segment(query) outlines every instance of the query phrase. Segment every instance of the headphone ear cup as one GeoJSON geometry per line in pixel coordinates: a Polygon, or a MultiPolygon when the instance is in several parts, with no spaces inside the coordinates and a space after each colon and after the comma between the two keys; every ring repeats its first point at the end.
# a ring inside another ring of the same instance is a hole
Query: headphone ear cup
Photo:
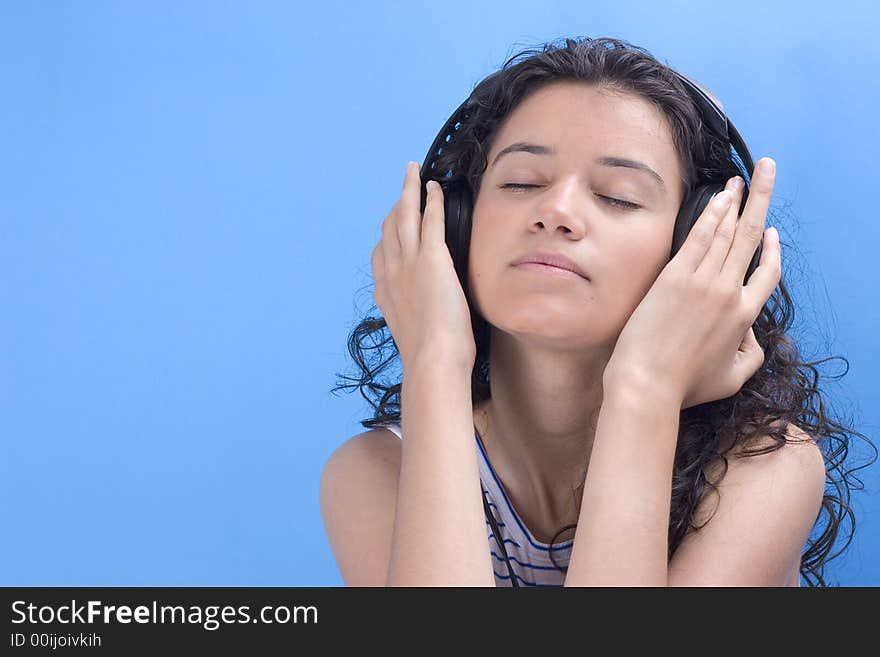
{"type": "MultiPolygon", "coordinates": [[[[724,184],[708,184],[696,188],[687,198],[680,208],[674,227],[670,257],[670,261],[681,248],[694,225],[702,214],[714,195],[724,189],[724,184]]],[[[759,243],[744,276],[744,286],[757,267],[760,260],[762,249],[759,243]]],[[[739,214],[743,210],[748,194],[747,189],[743,194],[739,214]]]]}
{"type": "MultiPolygon", "coordinates": [[[[445,224],[445,239],[461,286],[471,312],[471,322],[478,354],[485,354],[484,358],[488,357],[490,338],[489,325],[476,309],[468,284],[469,256],[472,227],[473,195],[470,185],[464,179],[448,179],[440,181],[444,196],[445,224]]],[[[488,382],[488,374],[485,370],[488,366],[488,360],[482,363],[478,360],[475,367],[479,382],[484,385],[488,382]]]]}
{"type": "Polygon", "coordinates": [[[682,204],[679,210],[674,227],[672,244],[670,256],[671,261],[683,245],[693,227],[710,201],[714,194],[722,190],[723,186],[716,184],[709,184],[698,187],[692,191],[682,204]]]}
{"type": "Polygon", "coordinates": [[[471,231],[472,193],[467,181],[457,180],[439,180],[443,191],[444,199],[445,223],[445,240],[460,282],[464,292],[468,293],[467,282],[470,240],[471,231]]]}

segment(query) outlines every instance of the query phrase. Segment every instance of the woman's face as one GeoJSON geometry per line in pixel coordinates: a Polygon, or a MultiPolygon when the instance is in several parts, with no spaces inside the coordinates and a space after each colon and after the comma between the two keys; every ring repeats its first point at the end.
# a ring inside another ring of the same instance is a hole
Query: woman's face
{"type": "Polygon", "coordinates": [[[546,86],[527,97],[509,116],[494,139],[473,211],[468,281],[477,310],[492,325],[508,333],[526,335],[554,348],[573,349],[613,345],[627,320],[669,260],[674,223],[682,198],[681,168],[666,119],[661,112],[639,97],[615,93],[582,83],[566,82],[546,86]],[[536,249],[564,254],[578,265],[588,278],[556,276],[512,265],[519,257],[536,249]],[[545,147],[547,155],[516,151],[497,156],[517,141],[545,147]],[[602,164],[602,158],[621,158],[643,163],[659,176],[637,168],[602,164]],[[501,188],[510,182],[538,186],[523,188],[501,188]],[[636,204],[637,208],[618,206],[609,198],[636,204]]]}

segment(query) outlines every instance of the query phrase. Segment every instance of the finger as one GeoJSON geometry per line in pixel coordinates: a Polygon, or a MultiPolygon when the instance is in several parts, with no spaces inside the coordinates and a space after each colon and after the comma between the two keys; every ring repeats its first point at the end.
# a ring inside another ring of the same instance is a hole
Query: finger
{"type": "Polygon", "coordinates": [[[421,198],[421,180],[418,163],[409,161],[407,167],[403,190],[400,199],[399,212],[397,218],[397,227],[403,258],[417,254],[419,248],[421,216],[420,208],[421,198]]]}
{"type": "Polygon", "coordinates": [[[741,283],[744,279],[745,273],[759,243],[763,237],[767,214],[774,186],[775,176],[775,163],[769,156],[758,161],[752,176],[747,203],[737,227],[732,245],[722,268],[722,276],[730,282],[737,281],[741,283]]]}
{"type": "Polygon", "coordinates": [[[778,233],[775,228],[771,227],[765,231],[761,255],[758,265],[749,279],[747,284],[743,288],[743,297],[752,310],[752,323],[759,314],[764,305],[781,279],[781,248],[778,233]]]}
{"type": "Polygon", "coordinates": [[[402,251],[397,226],[397,218],[400,212],[399,200],[391,209],[382,224],[382,237],[379,244],[383,253],[383,258],[385,263],[395,262],[401,258],[402,251]]]}
{"type": "Polygon", "coordinates": [[[403,252],[403,246],[401,240],[401,235],[398,226],[404,213],[404,199],[406,195],[407,185],[410,175],[410,167],[412,163],[408,162],[406,166],[404,179],[401,194],[397,201],[392,207],[382,224],[382,238],[381,243],[384,254],[384,259],[386,263],[394,262],[402,258],[403,252]]]}
{"type": "Polygon", "coordinates": [[[745,353],[753,351],[755,347],[759,347],[755,336],[753,327],[750,326],[743,338],[739,347],[738,351],[745,353]]]}
{"type": "Polygon", "coordinates": [[[691,272],[696,271],[713,242],[717,227],[726,213],[731,201],[731,193],[725,190],[716,194],[709,202],[696,222],[693,226],[679,251],[673,260],[677,260],[691,272]]]}
{"type": "Polygon", "coordinates": [[[763,364],[765,359],[765,354],[755,336],[754,330],[750,326],[738,350],[735,366],[737,381],[741,386],[753,376],[760,368],[763,364]]]}
{"type": "Polygon", "coordinates": [[[734,237],[736,229],[736,224],[740,209],[744,182],[741,177],[737,176],[727,181],[725,189],[732,194],[732,201],[716,229],[713,241],[697,270],[715,277],[721,269],[734,237]]]}
{"type": "Polygon", "coordinates": [[[439,183],[432,180],[427,182],[427,194],[425,210],[421,228],[421,241],[423,246],[430,245],[445,245],[445,218],[444,195],[439,183]]]}

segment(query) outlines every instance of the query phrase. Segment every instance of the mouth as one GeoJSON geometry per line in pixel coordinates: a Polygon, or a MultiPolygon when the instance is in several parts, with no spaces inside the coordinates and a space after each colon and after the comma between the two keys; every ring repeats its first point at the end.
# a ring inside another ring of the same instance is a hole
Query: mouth
{"type": "Polygon", "coordinates": [[[527,261],[514,265],[515,268],[528,272],[541,275],[584,280],[589,280],[588,278],[570,270],[560,267],[543,263],[527,261]]]}
{"type": "Polygon", "coordinates": [[[563,276],[569,278],[573,277],[590,280],[576,260],[559,251],[545,250],[534,250],[524,254],[514,261],[513,265],[523,270],[539,274],[563,276]]]}

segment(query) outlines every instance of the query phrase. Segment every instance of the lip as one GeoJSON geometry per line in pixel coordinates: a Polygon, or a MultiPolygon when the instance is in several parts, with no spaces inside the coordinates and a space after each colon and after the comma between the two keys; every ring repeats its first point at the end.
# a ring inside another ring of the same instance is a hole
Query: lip
{"type": "Polygon", "coordinates": [[[522,269],[529,269],[558,275],[567,272],[588,280],[586,275],[575,262],[560,253],[545,251],[532,251],[522,256],[515,261],[513,265],[519,267],[522,265],[527,265],[522,269]]]}

